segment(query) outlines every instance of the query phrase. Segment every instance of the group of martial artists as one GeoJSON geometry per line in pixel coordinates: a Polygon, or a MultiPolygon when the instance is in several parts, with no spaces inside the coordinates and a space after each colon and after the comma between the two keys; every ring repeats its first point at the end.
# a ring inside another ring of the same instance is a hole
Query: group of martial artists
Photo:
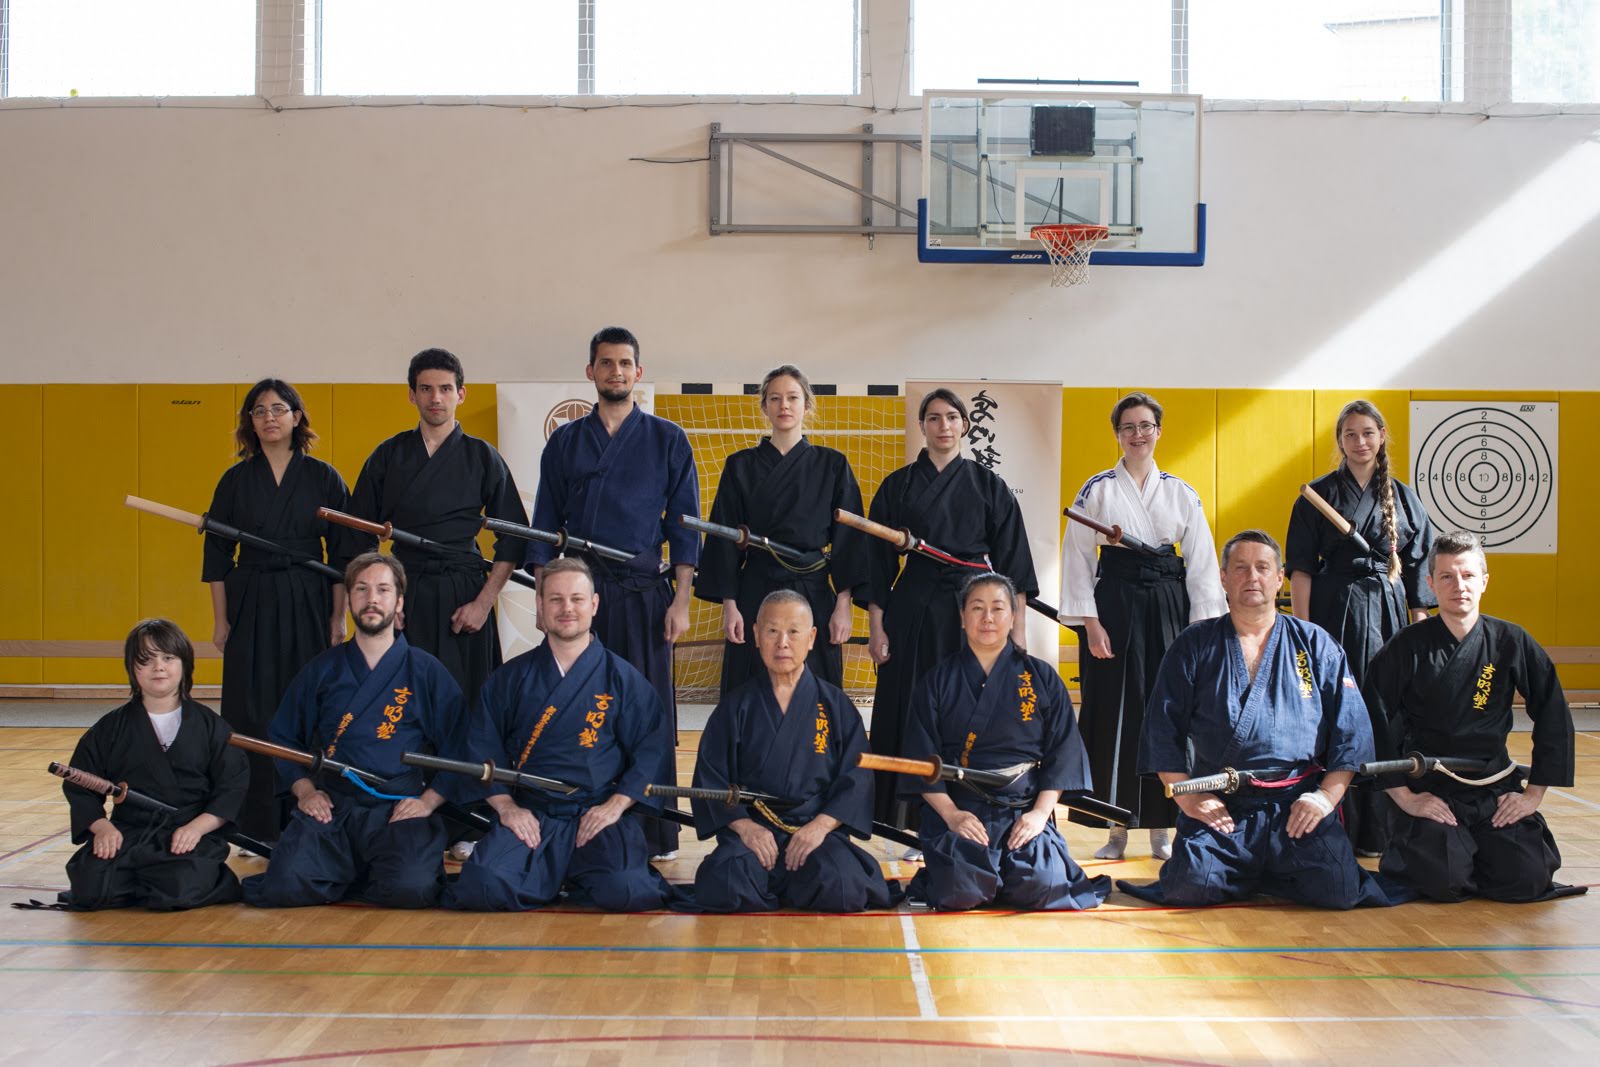
{"type": "MultiPolygon", "coordinates": [[[[1286,556],[1263,531],[1239,533],[1217,554],[1195,491],[1154,465],[1163,409],[1142,392],[1120,399],[1110,418],[1124,458],[1086,483],[1073,508],[1129,534],[1115,545],[1073,523],[1065,539],[1061,620],[1080,632],[1082,707],[1078,715],[1053,663],[1026,651],[1022,614],[1038,590],[1020,510],[1002,478],[961,454],[971,423],[957,393],[934,389],[918,408],[926,449],[882,482],[867,516],[938,546],[941,557],[899,554],[834,517],[863,510],[848,459],[804,436],[814,392],[797,367],[774,368],[758,393],[771,433],[727,460],[708,519],[798,550],[806,562],[684,529],[700,498],[692,452],[682,429],[637,407],[632,393],[643,372],[637,338],[614,326],[592,338],[586,372],[597,388],[593,411],[554,430],[544,451],[530,525],[588,546],[581,552],[501,533],[486,561],[473,540],[486,518],[530,526],[506,463],[455,420],[467,388],[461,362],[441,348],[418,353],[407,376],[420,424],[378,445],[350,492],[334,469],[307,454],[317,438],[297,390],[271,378],[247,392],[236,433],[240,461],[222,475],[209,513],[282,551],[208,537],[202,578],[211,584],[224,671],[221,720],[190,699],[194,650],[171,622],[147,619],[127,637],[131,699],[84,735],[72,763],[174,807],[162,815],[120,804],[108,820],[100,796],[69,782],[76,856],[68,863],[70,907],[186,908],[238,899],[268,907],[358,900],[388,906],[520,911],[564,900],[617,909],[852,911],[892,905],[903,895],[853,839],[900,834],[924,862],[905,894],[939,908],[1089,909],[1112,890],[1073,862],[1055,822],[1056,806],[1093,793],[1127,809],[1164,863],[1159,883],[1121,888],[1146,899],[1201,905],[1262,891],[1328,907],[1477,895],[1518,900],[1554,895],[1559,856],[1536,806],[1548,786],[1572,783],[1572,722],[1548,658],[1521,628],[1477,614],[1488,571],[1480,543],[1465,534],[1433,539],[1416,496],[1389,473],[1382,415],[1361,401],[1340,414],[1340,468],[1316,485],[1371,543],[1355,556],[1326,519],[1294,509],[1286,556]],[[701,737],[689,817],[661,800],[676,784],[671,645],[687,631],[690,595],[722,605],[722,695],[701,737]],[[1393,826],[1377,876],[1362,869],[1336,812],[1361,763],[1410,750],[1483,760],[1489,774],[1377,782],[1367,817],[1393,826]],[[1013,770],[1003,786],[862,769],[868,731],[840,685],[853,604],[867,610],[869,655],[878,667],[870,749],[947,767],[1013,770]],[[544,643],[502,666],[493,603],[518,570],[533,574],[544,643]],[[689,888],[669,885],[651,862],[674,857],[680,822],[716,843],[689,888]],[[1513,691],[1523,694],[1536,726],[1528,786],[1505,750],[1513,691]],[[1166,794],[1165,785],[1230,769],[1245,772],[1236,791],[1166,794]],[[265,871],[238,881],[223,861],[239,842],[272,849],[265,871]],[[392,555],[375,541],[318,509],[346,512],[395,534],[392,555]],[[231,734],[280,746],[247,767],[231,734]],[[296,561],[324,559],[345,577],[334,584],[296,561]],[[1296,618],[1276,610],[1287,563],[1296,618]],[[463,865],[446,880],[446,847],[463,865]]],[[[1121,858],[1128,836],[1119,825],[1097,856],[1121,858]]]]}

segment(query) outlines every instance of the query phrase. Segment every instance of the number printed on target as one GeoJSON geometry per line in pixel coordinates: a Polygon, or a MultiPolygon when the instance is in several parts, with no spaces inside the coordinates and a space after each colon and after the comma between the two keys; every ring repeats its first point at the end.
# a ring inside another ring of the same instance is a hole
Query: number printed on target
{"type": "Polygon", "coordinates": [[[1469,404],[1457,401],[1414,401],[1411,405],[1410,438],[1414,462],[1412,483],[1427,509],[1437,533],[1462,529],[1477,533],[1491,551],[1553,555],[1557,548],[1558,403],[1505,400],[1469,404]]]}

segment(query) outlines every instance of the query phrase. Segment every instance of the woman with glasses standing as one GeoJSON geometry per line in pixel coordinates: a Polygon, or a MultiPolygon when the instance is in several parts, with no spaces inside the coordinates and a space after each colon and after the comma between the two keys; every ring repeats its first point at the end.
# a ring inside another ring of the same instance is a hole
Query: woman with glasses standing
{"type": "MultiPolygon", "coordinates": [[[[1123,531],[1158,551],[1150,555],[1111,545],[1087,526],[1069,521],[1064,538],[1060,621],[1078,635],[1080,685],[1079,725],[1089,757],[1096,795],[1135,812],[1134,825],[1148,828],[1152,855],[1163,860],[1171,856],[1167,830],[1176,823],[1176,808],[1157,781],[1140,779],[1135,768],[1146,701],[1167,648],[1186,625],[1227,613],[1212,534],[1199,497],[1187,483],[1157,468],[1153,455],[1161,434],[1163,408],[1152,396],[1134,391],[1117,402],[1110,419],[1123,454],[1115,467],[1092,476],[1077,494],[1072,509],[1123,531]]],[[[1127,830],[1116,826],[1095,858],[1120,860],[1126,851],[1127,830]]],[[[1072,820],[1091,825],[1104,823],[1073,811],[1072,820]]]]}
{"type": "MultiPolygon", "coordinates": [[[[293,562],[305,559],[323,560],[342,572],[350,556],[338,529],[316,517],[319,507],[348,510],[349,490],[335,468],[306,454],[318,440],[296,389],[279,379],[258,381],[244,397],[234,435],[240,461],[224,472],[217,485],[208,516],[284,547],[292,555],[280,556],[206,534],[201,578],[210,585],[214,619],[213,642],[223,655],[222,717],[238,733],[263,738],[289,682],[307,661],[345,638],[346,589],[293,562]]],[[[282,822],[271,759],[250,755],[250,785],[237,822],[241,831],[267,842],[277,841],[282,822]]]]}

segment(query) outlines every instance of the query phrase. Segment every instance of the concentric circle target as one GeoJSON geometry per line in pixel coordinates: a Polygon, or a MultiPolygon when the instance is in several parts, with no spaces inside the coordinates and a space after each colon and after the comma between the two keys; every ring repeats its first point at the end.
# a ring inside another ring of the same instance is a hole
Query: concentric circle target
{"type": "Polygon", "coordinates": [[[1516,414],[1500,407],[1465,409],[1450,415],[1431,430],[1416,451],[1414,486],[1440,530],[1462,529],[1478,533],[1488,548],[1503,545],[1527,534],[1551,505],[1554,498],[1554,463],[1545,443],[1531,425],[1516,414]]]}

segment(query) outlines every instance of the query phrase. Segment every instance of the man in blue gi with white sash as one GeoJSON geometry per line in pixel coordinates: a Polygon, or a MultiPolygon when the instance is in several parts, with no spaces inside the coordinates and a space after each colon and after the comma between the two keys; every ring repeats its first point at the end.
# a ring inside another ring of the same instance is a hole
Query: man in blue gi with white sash
{"type": "Polygon", "coordinates": [[[586,563],[571,557],[554,560],[542,570],[538,593],[545,642],[492,673],[469,720],[466,748],[469,760],[489,762],[579,787],[570,796],[530,789],[512,795],[500,782],[485,787],[499,825],[478,843],[457,880],[445,893],[444,906],[468,910],[528,910],[555,902],[566,887],[574,890],[573,899],[613,911],[639,911],[664,906],[672,891],[651,863],[640,820],[621,818],[630,807],[655,808],[659,802],[644,795],[647,783],[672,781],[674,745],[659,698],[643,676],[590,633],[599,601],[586,563]]]}
{"type": "MultiPolygon", "coordinates": [[[[642,374],[638,340],[624,327],[606,327],[592,337],[586,376],[596,384],[597,402],[590,414],[556,428],[543,450],[531,525],[542,530],[559,531],[635,554],[627,564],[587,556],[601,605],[593,620],[594,633],[604,647],[639,670],[657,692],[676,744],[676,710],[672,671],[672,644],[688,630],[694,570],[699,557],[699,536],[678,523],[680,514],[699,515],[699,486],[692,450],[680,426],[640,410],[632,393],[642,374]],[[662,569],[661,544],[668,545],[672,578],[662,569]]],[[[644,819],[652,856],[671,857],[677,846],[678,826],[658,819],[644,819]]],[[[528,544],[525,566],[535,574],[554,557],[555,547],[536,541],[528,544]]]]}
{"type": "Polygon", "coordinates": [[[922,678],[900,750],[913,759],[936,753],[944,763],[985,770],[1028,766],[1010,786],[992,793],[962,781],[950,792],[944,784],[901,775],[900,794],[923,801],[918,830],[926,865],[908,887],[907,896],[943,910],[964,910],[988,904],[1031,910],[1082,910],[1096,907],[1111,891],[1109,877],[1090,877],[1070,858],[1065,840],[1055,825],[1055,805],[1063,794],[1085,794],[1091,789],[1087,755],[1075,723],[1071,700],[1053,665],[1022,652],[1011,640],[1016,589],[1009,578],[989,572],[968,580],[959,600],[966,647],[938,663],[922,678]]]}
{"type": "Polygon", "coordinates": [[[1271,776],[1234,794],[1198,793],[1178,795],[1178,837],[1156,883],[1141,886],[1119,881],[1118,887],[1141,899],[1173,906],[1211,905],[1264,893],[1311,905],[1340,909],[1405,902],[1416,895],[1360,868],[1346,833],[1333,814],[1358,765],[1374,758],[1369,718],[1340,646],[1321,627],[1277,612],[1275,600],[1283,581],[1282,550],[1266,532],[1248,529],[1229,540],[1221,553],[1222,581],[1230,613],[1192,625],[1180,634],[1165,656],[1146,711],[1140,742],[1139,770],[1168,784],[1233,768],[1271,776]]]}
{"type": "Polygon", "coordinates": [[[401,563],[392,557],[369,552],[353,559],[345,573],[356,637],[316,656],[295,676],[273,720],[269,740],[284,746],[316,752],[389,780],[377,790],[348,778],[309,777],[304,766],[275,760],[281,792],[292,794],[297,806],[264,874],[244,879],[244,901],[261,906],[286,907],[331,903],[348,898],[391,907],[421,908],[435,905],[442,886],[446,830],[435,810],[445,799],[425,783],[425,776],[399,761],[406,751],[449,753],[462,712],[461,688],[436,658],[409,645],[393,626],[403,605],[407,577],[401,563]]]}
{"type": "Polygon", "coordinates": [[[817,632],[808,598],[794,590],[775,590],[762,599],[753,633],[764,670],[730,691],[715,707],[703,731],[693,783],[696,788],[727,789],[733,786],[782,798],[783,804],[726,805],[697,799],[693,804],[696,827],[702,838],[716,837],[716,849],[698,867],[694,889],[694,910],[713,912],[772,911],[781,906],[838,913],[890,907],[893,898],[878,861],[850,842],[850,836],[871,837],[874,786],[871,772],[858,766],[858,757],[869,749],[860,716],[847,695],[806,668],[817,632]]]}

